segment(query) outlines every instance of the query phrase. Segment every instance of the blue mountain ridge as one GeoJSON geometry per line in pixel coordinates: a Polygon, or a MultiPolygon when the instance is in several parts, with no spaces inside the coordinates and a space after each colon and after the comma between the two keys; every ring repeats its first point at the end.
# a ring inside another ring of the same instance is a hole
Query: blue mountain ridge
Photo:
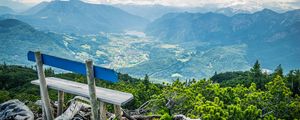
{"type": "Polygon", "coordinates": [[[244,13],[235,15],[230,17],[225,15],[211,12],[207,13],[190,13],[186,12],[182,13],[169,13],[149,24],[144,32],[149,36],[152,36],[157,39],[170,43],[178,43],[195,41],[217,43],[221,45],[244,44],[248,44],[247,53],[247,57],[249,61],[261,60],[266,67],[271,68],[277,64],[284,64],[285,68],[291,69],[300,68],[300,50],[298,46],[300,45],[300,10],[294,10],[283,13],[278,13],[268,9],[264,9],[264,10],[249,14],[244,13]]]}

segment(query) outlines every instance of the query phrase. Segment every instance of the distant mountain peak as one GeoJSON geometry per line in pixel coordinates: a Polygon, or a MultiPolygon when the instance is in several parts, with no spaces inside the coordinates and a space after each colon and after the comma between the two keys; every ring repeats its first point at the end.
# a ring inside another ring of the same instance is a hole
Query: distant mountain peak
{"type": "Polygon", "coordinates": [[[238,9],[233,8],[229,7],[224,7],[226,8],[221,8],[216,10],[215,12],[218,13],[223,14],[227,16],[231,16],[242,13],[251,13],[249,11],[238,9]]]}
{"type": "Polygon", "coordinates": [[[262,10],[257,12],[260,13],[273,14],[278,14],[278,13],[270,9],[266,8],[265,8],[262,10]]]}
{"type": "Polygon", "coordinates": [[[36,5],[22,13],[24,15],[31,15],[35,14],[47,6],[50,2],[49,2],[44,1],[36,5]]]}
{"type": "Polygon", "coordinates": [[[55,1],[51,1],[50,4],[71,4],[80,3],[84,3],[82,1],[76,0],[53,0],[55,1]]]}
{"type": "Polygon", "coordinates": [[[58,1],[63,1],[76,2],[83,2],[80,0],[55,0],[58,1]]]}
{"type": "Polygon", "coordinates": [[[85,3],[83,1],[79,0],[55,0],[50,2],[62,2],[75,3],[85,3]]]}
{"type": "Polygon", "coordinates": [[[23,21],[28,23],[36,28],[40,30],[52,31],[68,33],[87,34],[93,34],[101,32],[123,32],[129,30],[135,30],[140,31],[144,29],[146,25],[149,21],[139,16],[133,15],[118,8],[109,5],[99,4],[94,4],[88,3],[78,0],[54,0],[54,1],[42,3],[37,5],[25,13],[21,16],[13,16],[9,18],[17,18],[23,21]]]}

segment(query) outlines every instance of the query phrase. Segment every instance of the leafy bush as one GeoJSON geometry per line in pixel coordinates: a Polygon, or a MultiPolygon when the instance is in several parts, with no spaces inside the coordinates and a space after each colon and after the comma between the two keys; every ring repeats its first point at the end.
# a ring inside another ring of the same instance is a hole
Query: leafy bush
{"type": "Polygon", "coordinates": [[[161,116],[160,120],[172,120],[172,117],[167,113],[165,113],[165,114],[161,116]]]}

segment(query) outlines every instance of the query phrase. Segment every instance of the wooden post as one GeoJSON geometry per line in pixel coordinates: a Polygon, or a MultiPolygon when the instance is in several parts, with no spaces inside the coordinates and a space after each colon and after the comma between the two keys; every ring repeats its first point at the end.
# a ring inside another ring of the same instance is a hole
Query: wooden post
{"type": "Polygon", "coordinates": [[[47,120],[46,114],[45,113],[45,109],[43,108],[45,108],[42,102],[42,120],[47,120]]]}
{"type": "Polygon", "coordinates": [[[106,112],[107,112],[106,109],[106,104],[104,102],[100,101],[100,120],[106,120],[107,119],[106,112]]]}
{"type": "Polygon", "coordinates": [[[86,68],[87,78],[89,90],[89,94],[91,103],[91,108],[92,114],[91,118],[94,120],[98,120],[100,119],[98,102],[96,97],[95,84],[94,73],[93,64],[92,60],[86,60],[86,68]]]}
{"type": "Polygon", "coordinates": [[[58,103],[57,112],[57,116],[60,116],[61,115],[63,111],[64,99],[64,92],[62,91],[58,91],[58,103]]]}
{"type": "Polygon", "coordinates": [[[114,105],[114,109],[115,115],[118,120],[121,120],[122,116],[121,106],[119,105],[114,105]]]}
{"type": "Polygon", "coordinates": [[[45,115],[46,113],[47,120],[53,120],[54,117],[53,114],[50,103],[50,101],[48,93],[47,86],[46,82],[45,77],[43,66],[42,57],[41,58],[41,54],[38,50],[38,52],[35,52],[35,58],[37,66],[37,70],[40,83],[40,88],[42,103],[45,110],[45,115]]]}

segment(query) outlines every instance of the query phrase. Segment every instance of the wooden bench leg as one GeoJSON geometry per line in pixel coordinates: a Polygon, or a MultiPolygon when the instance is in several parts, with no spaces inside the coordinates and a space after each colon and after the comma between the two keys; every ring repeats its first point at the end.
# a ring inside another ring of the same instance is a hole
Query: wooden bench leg
{"type": "Polygon", "coordinates": [[[47,118],[44,105],[42,105],[42,120],[47,120],[47,118]]]}
{"type": "Polygon", "coordinates": [[[114,105],[114,109],[115,115],[118,120],[121,120],[122,116],[121,106],[119,105],[114,105]]]}
{"type": "Polygon", "coordinates": [[[44,111],[45,109],[44,113],[46,114],[47,120],[53,120],[54,118],[51,106],[48,92],[47,87],[46,81],[45,79],[45,75],[43,67],[42,57],[40,52],[35,52],[35,58],[37,66],[38,77],[40,82],[40,86],[41,98],[43,105],[44,111]]]}
{"type": "Polygon", "coordinates": [[[106,112],[107,112],[106,107],[106,103],[105,103],[101,101],[100,102],[100,120],[106,120],[107,119],[106,112]]]}
{"type": "Polygon", "coordinates": [[[95,82],[94,73],[93,64],[92,60],[87,60],[86,63],[87,79],[88,83],[89,93],[91,104],[92,120],[98,120],[100,119],[99,110],[98,102],[97,100],[95,86],[95,82]]]}
{"type": "Polygon", "coordinates": [[[58,103],[57,112],[57,116],[60,116],[61,115],[63,111],[64,99],[64,92],[62,91],[58,91],[58,103]]]}

